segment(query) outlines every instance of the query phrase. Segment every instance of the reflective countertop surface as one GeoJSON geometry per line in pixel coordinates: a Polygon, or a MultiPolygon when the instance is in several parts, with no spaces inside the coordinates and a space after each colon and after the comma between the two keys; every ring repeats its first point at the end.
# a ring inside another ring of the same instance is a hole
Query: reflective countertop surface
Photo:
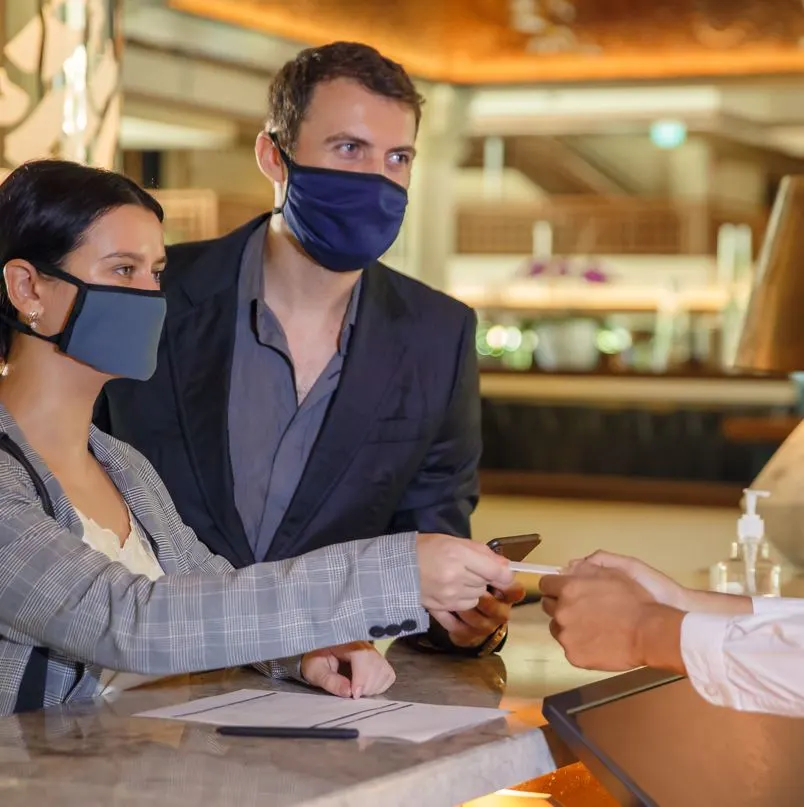
{"type": "Polygon", "coordinates": [[[548,635],[546,620],[536,604],[516,609],[508,642],[501,656],[470,660],[418,653],[398,643],[382,646],[397,671],[397,682],[386,697],[425,703],[494,707],[509,710],[507,718],[423,744],[361,740],[354,742],[228,738],[216,734],[213,727],[133,717],[134,713],[246,687],[295,690],[295,684],[273,681],[248,670],[230,670],[171,679],[122,694],[117,700],[78,704],[0,721],[0,804],[4,807],[24,807],[53,802],[63,807],[157,807],[245,807],[407,805],[447,807],[553,771],[562,750],[542,728],[541,698],[601,676],[573,670],[548,635]]]}

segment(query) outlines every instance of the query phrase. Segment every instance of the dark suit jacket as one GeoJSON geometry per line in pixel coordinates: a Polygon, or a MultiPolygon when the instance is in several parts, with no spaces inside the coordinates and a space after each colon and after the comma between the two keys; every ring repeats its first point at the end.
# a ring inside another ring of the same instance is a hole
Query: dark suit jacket
{"type": "Polygon", "coordinates": [[[219,239],[170,247],[163,286],[168,298],[168,312],[155,375],[148,382],[114,381],[107,384],[96,414],[96,425],[139,449],[156,466],[182,517],[209,548],[239,567],[258,561],[289,558],[326,545],[398,531],[417,530],[469,537],[469,518],[478,497],[477,468],[481,451],[479,390],[475,348],[475,315],[466,305],[377,263],[366,269],[356,323],[339,385],[294,497],[265,558],[254,558],[236,508],[228,443],[228,393],[234,344],[238,278],[241,256],[249,236],[265,216],[219,239]]]}

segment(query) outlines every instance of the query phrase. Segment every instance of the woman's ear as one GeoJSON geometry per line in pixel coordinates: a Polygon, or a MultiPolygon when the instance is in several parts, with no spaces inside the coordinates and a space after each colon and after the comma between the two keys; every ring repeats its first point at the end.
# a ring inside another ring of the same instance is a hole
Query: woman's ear
{"type": "Polygon", "coordinates": [[[26,322],[39,319],[44,312],[43,302],[40,295],[40,288],[43,281],[34,267],[29,261],[14,259],[6,264],[3,270],[3,274],[8,297],[13,306],[19,311],[26,322]]]}

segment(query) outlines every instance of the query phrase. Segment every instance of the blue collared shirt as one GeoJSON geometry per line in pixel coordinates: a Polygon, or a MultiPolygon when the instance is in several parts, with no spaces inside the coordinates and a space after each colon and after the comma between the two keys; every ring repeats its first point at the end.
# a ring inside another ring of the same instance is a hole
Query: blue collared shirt
{"type": "Polygon", "coordinates": [[[302,402],[298,403],[292,360],[283,328],[275,315],[264,301],[263,278],[263,257],[267,221],[251,235],[242,256],[238,287],[238,309],[228,411],[229,450],[234,482],[235,503],[256,560],[261,561],[267,552],[295,493],[339,382],[352,330],[355,323],[362,279],[355,285],[347,310],[337,350],[302,402]]]}

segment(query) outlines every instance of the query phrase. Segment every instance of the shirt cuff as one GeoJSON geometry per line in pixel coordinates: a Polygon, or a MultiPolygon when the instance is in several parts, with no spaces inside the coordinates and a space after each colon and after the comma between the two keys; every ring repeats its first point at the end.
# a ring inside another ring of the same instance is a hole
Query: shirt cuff
{"type": "Polygon", "coordinates": [[[773,614],[783,615],[788,614],[804,613],[804,598],[752,597],[753,609],[754,615],[773,614]]]}
{"type": "Polygon", "coordinates": [[[696,691],[707,701],[718,706],[736,706],[727,677],[723,648],[732,617],[725,615],[718,615],[702,613],[687,613],[682,620],[681,633],[681,652],[688,678],[696,691]]]}
{"type": "Polygon", "coordinates": [[[258,663],[252,666],[259,672],[269,677],[277,679],[294,680],[304,684],[306,682],[301,672],[301,666],[303,655],[258,663]]]}

